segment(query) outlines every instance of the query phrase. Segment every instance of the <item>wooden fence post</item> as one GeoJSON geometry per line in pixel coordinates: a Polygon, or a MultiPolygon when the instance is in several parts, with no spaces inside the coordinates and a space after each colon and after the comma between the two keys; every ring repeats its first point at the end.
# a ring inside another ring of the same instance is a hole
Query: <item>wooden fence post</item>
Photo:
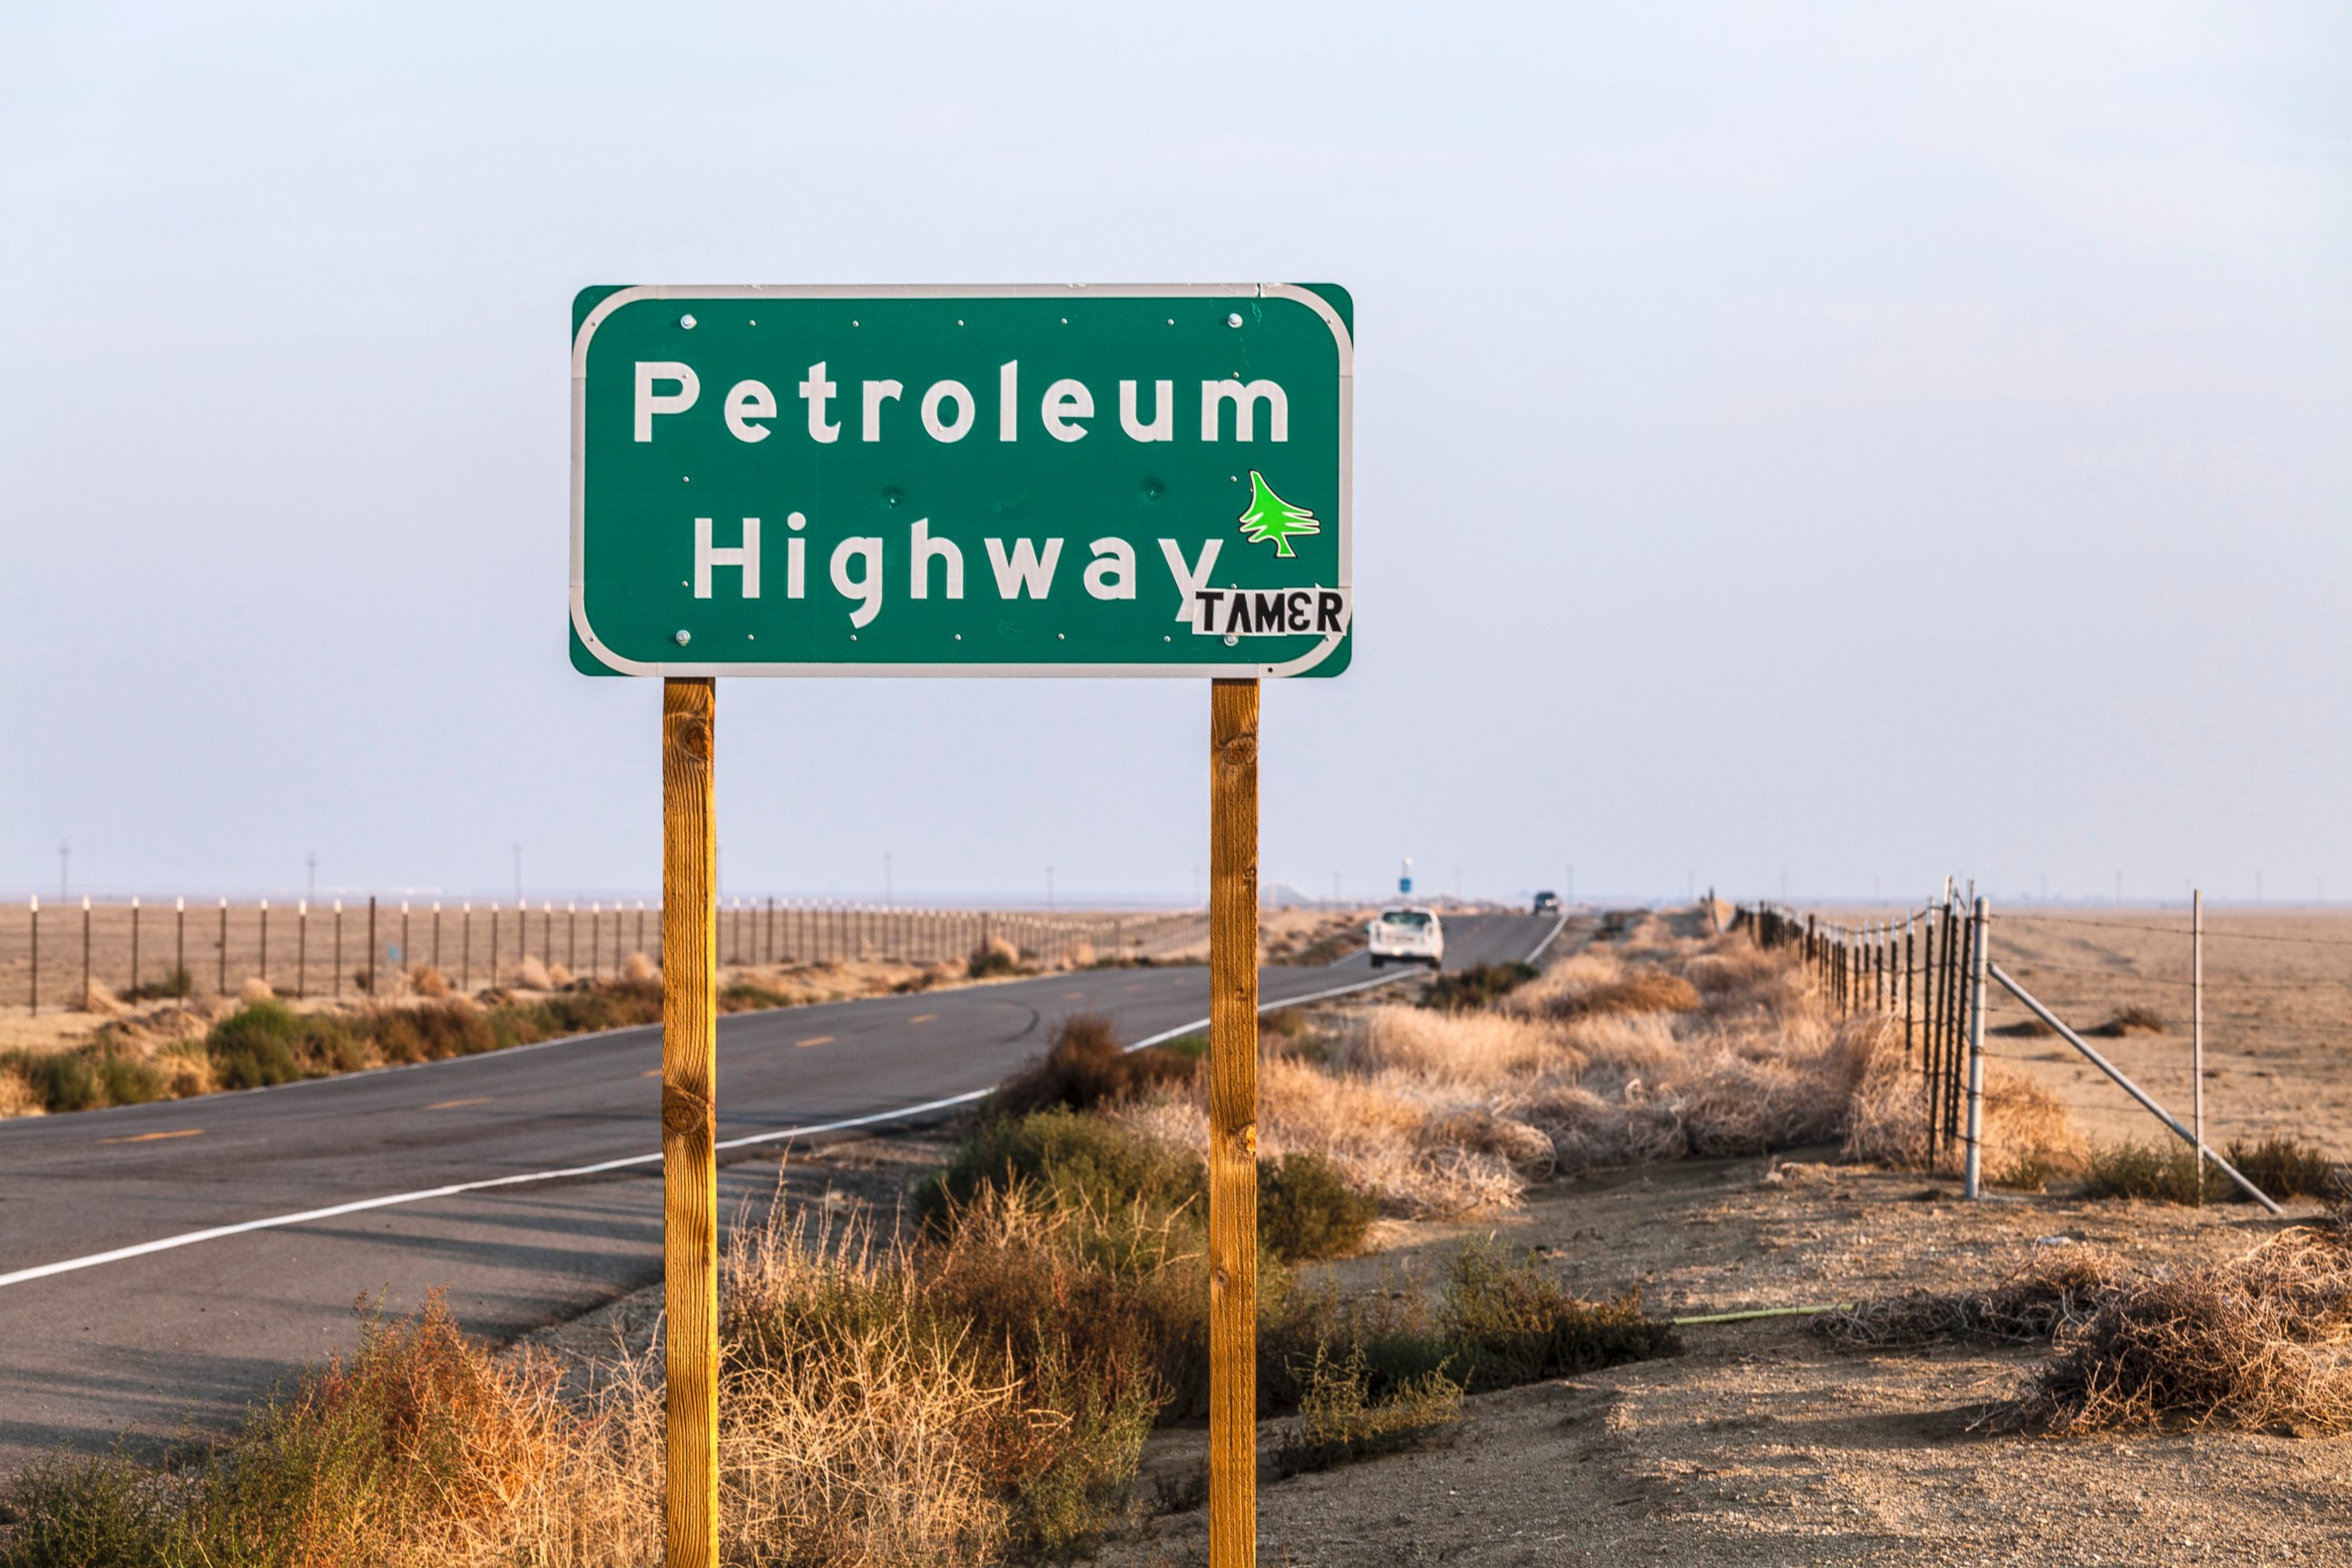
{"type": "Polygon", "coordinates": [[[1208,1165],[1210,1294],[1210,1446],[1209,1548],[1212,1568],[1252,1568],[1255,1563],[1257,977],[1258,944],[1258,681],[1252,679],[1215,679],[1212,684],[1210,1146],[1208,1165]]]}
{"type": "Polygon", "coordinates": [[[715,683],[709,679],[665,680],[662,773],[664,787],[663,936],[667,957],[663,1002],[662,1114],[666,1339],[666,1512],[667,1568],[715,1568],[718,1561],[716,1176],[715,1172],[716,842],[714,793],[715,683]]]}

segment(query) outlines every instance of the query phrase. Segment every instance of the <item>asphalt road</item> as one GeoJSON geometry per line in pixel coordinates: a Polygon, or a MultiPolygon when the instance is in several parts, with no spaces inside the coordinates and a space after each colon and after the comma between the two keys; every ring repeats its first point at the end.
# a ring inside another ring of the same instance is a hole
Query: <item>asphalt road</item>
{"type": "MultiPolygon", "coordinates": [[[[300,1363],[352,1342],[357,1297],[404,1312],[438,1286],[467,1330],[501,1340],[562,1320],[659,1279],[658,1028],[644,1027],[487,1055],[180,1101],[0,1123],[0,1476],[38,1452],[217,1430],[300,1363]]],[[[776,1159],[790,1142],[853,1118],[901,1125],[940,1101],[983,1091],[1043,1050],[1068,1015],[1101,1012],[1129,1043],[1194,1023],[1207,1013],[1203,968],[1094,970],[997,984],[727,1016],[719,1023],[719,1140],[754,1140],[721,1155],[721,1215],[773,1188],[776,1159]]],[[[1448,966],[1525,957],[1552,931],[1550,918],[1494,916],[1448,921],[1448,966]]],[[[1373,979],[1361,953],[1324,969],[1269,968],[1261,974],[1261,1000],[1273,1005],[1373,979]]]]}

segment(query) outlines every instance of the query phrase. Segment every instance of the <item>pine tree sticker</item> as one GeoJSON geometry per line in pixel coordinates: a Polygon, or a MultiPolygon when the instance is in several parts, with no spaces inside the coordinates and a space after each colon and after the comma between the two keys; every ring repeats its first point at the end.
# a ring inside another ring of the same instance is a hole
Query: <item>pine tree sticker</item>
{"type": "Polygon", "coordinates": [[[1292,558],[1296,555],[1290,542],[1293,538],[1318,534],[1321,526],[1310,510],[1286,502],[1273,492],[1257,469],[1250,471],[1252,496],[1248,508],[1238,520],[1250,542],[1274,542],[1278,557],[1292,558]]]}

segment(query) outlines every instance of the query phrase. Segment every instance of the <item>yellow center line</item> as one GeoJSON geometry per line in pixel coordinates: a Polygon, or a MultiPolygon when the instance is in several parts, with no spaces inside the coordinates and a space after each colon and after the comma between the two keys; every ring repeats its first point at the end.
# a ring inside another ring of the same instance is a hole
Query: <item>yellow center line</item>
{"type": "Polygon", "coordinates": [[[1073,991],[1062,994],[1062,999],[1084,999],[1087,994],[1083,991],[1073,991]]]}
{"type": "Polygon", "coordinates": [[[642,1077],[650,1078],[660,1078],[664,1072],[662,1068],[657,1068],[646,1071],[641,1074],[642,1077]]]}
{"type": "Polygon", "coordinates": [[[803,1047],[817,1046],[833,1042],[835,1037],[829,1035],[824,1035],[800,1039],[794,1042],[795,1046],[803,1047]]]}
{"type": "Polygon", "coordinates": [[[492,1097],[478,1097],[472,1098],[453,1100],[429,1104],[425,1109],[436,1110],[473,1106],[489,1102],[492,1097]]]}
{"type": "Polygon", "coordinates": [[[908,1024],[919,1024],[936,1020],[938,1016],[933,1014],[925,1014],[914,1016],[908,1020],[908,1024]]]}
{"type": "Polygon", "coordinates": [[[102,1139],[98,1141],[102,1144],[131,1143],[202,1135],[205,1130],[198,1127],[102,1139]]]}

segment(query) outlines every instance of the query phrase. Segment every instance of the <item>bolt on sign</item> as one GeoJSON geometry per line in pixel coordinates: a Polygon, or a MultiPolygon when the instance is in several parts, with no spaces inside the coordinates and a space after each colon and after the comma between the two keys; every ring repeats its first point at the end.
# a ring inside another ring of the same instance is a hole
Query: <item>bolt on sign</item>
{"type": "Polygon", "coordinates": [[[574,300],[571,614],[573,663],[586,673],[677,677],[894,675],[1286,677],[1338,675],[1349,663],[1351,300],[1333,285],[825,288],[624,287],[586,289],[574,300]]]}

